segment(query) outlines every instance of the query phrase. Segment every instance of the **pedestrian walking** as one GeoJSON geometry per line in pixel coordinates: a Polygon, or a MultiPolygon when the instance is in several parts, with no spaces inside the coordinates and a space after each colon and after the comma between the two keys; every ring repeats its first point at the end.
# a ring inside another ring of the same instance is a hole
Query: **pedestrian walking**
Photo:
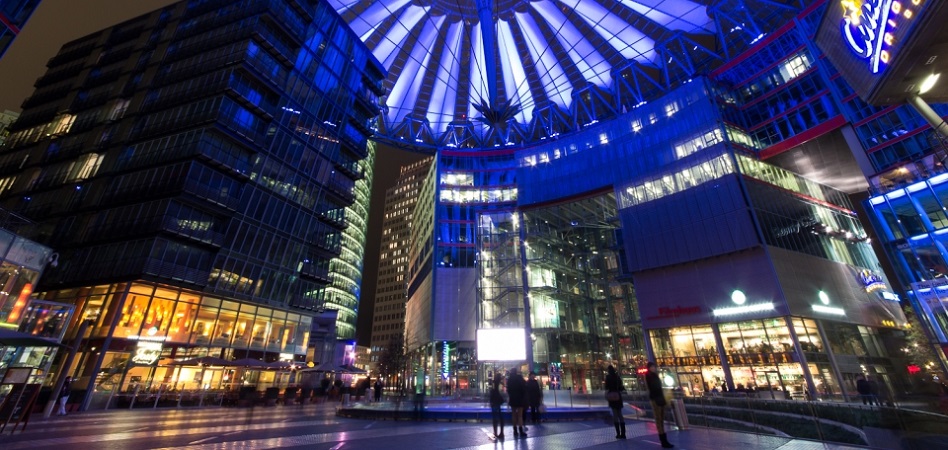
{"type": "Polygon", "coordinates": [[[380,380],[381,379],[377,379],[374,385],[374,401],[376,402],[380,402],[381,400],[383,386],[380,380]]]}
{"type": "Polygon", "coordinates": [[[614,366],[608,365],[607,374],[605,381],[606,398],[613,415],[613,420],[616,432],[616,439],[626,439],[626,425],[621,411],[623,407],[623,401],[621,393],[625,390],[614,366]]]}
{"type": "Polygon", "coordinates": [[[491,384],[489,402],[491,409],[494,438],[502,440],[504,439],[504,422],[501,410],[502,406],[505,401],[503,395],[500,391],[500,387],[503,379],[501,374],[497,372],[491,384]]]}
{"type": "Polygon", "coordinates": [[[57,415],[66,415],[67,413],[65,408],[68,402],[71,391],[71,383],[72,379],[71,376],[67,376],[65,379],[59,394],[58,399],[59,408],[58,409],[57,415]]]}
{"type": "Polygon", "coordinates": [[[666,402],[661,382],[658,375],[658,370],[655,362],[647,362],[646,384],[648,389],[650,402],[653,409],[656,427],[658,431],[662,448],[673,448],[674,446],[668,441],[664,427],[664,421],[666,402]]]}
{"type": "Polygon", "coordinates": [[[529,374],[526,387],[527,402],[530,409],[532,423],[537,425],[541,422],[540,413],[540,405],[542,404],[543,396],[542,390],[536,377],[536,373],[532,371],[529,374]]]}
{"type": "Polygon", "coordinates": [[[507,381],[508,402],[512,411],[512,423],[515,436],[526,437],[526,431],[524,427],[524,408],[526,405],[526,382],[517,368],[512,368],[507,381]]]}

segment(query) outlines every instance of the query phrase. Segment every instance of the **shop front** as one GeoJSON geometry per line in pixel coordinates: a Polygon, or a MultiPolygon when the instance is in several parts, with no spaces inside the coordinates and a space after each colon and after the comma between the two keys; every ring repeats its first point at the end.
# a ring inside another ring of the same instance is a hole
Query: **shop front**
{"type": "Polygon", "coordinates": [[[68,371],[76,380],[73,387],[80,389],[91,387],[93,391],[114,393],[163,390],[217,389],[226,390],[245,385],[267,387],[282,380],[279,372],[266,370],[262,363],[286,360],[304,362],[313,318],[304,314],[216,297],[153,283],[134,282],[46,292],[42,295],[45,300],[75,305],[78,312],[66,336],[73,337],[81,320],[90,320],[92,324],[89,341],[68,371]],[[231,361],[244,358],[261,361],[261,367],[234,366],[231,361]],[[197,358],[209,358],[203,362],[181,364],[197,358]]]}
{"type": "Polygon", "coordinates": [[[686,396],[712,395],[729,391],[754,393],[758,398],[787,399],[806,399],[808,394],[807,379],[810,375],[819,393],[839,393],[838,381],[831,376],[832,370],[819,370],[829,361],[818,333],[815,320],[795,317],[788,318],[799,341],[801,352],[797,352],[788,319],[778,317],[737,322],[677,327],[650,331],[649,336],[659,365],[665,367],[671,375],[669,388],[674,388],[686,396]]]}
{"type": "Polygon", "coordinates": [[[685,396],[700,396],[728,392],[743,392],[756,398],[779,399],[850,399],[855,391],[855,382],[861,376],[877,381],[882,389],[892,392],[900,390],[893,352],[901,338],[906,321],[896,300],[889,296],[884,279],[868,270],[775,248],[751,250],[730,255],[726,258],[699,261],[673,268],[641,273],[635,276],[635,284],[652,355],[666,370],[665,384],[685,396]]]}

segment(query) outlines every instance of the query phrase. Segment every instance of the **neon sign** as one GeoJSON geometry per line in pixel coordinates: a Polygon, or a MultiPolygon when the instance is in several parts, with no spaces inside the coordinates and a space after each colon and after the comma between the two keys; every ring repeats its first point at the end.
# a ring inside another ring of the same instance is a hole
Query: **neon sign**
{"type": "Polygon", "coordinates": [[[900,27],[913,18],[925,0],[907,0],[903,1],[889,0],[840,0],[840,5],[843,9],[843,18],[841,22],[841,34],[851,50],[858,56],[869,61],[869,67],[872,73],[877,74],[887,65],[892,58],[897,43],[896,34],[900,27]]]}
{"type": "Polygon", "coordinates": [[[450,346],[448,341],[443,341],[442,356],[442,363],[441,374],[444,379],[447,379],[450,375],[450,346]]]}

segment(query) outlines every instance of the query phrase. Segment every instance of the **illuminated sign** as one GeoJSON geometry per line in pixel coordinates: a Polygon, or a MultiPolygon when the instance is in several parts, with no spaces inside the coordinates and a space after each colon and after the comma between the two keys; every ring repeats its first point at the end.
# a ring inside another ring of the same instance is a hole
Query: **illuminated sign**
{"type": "Polygon", "coordinates": [[[477,354],[478,360],[485,361],[522,361],[526,359],[526,334],[524,328],[510,328],[508,329],[478,329],[476,338],[477,342],[477,354]]]}
{"type": "Polygon", "coordinates": [[[135,353],[132,357],[132,362],[136,365],[151,365],[156,363],[159,359],[161,355],[163,347],[162,342],[159,342],[147,340],[141,340],[136,347],[135,353]]]}
{"type": "Polygon", "coordinates": [[[825,306],[823,305],[812,305],[813,311],[827,314],[838,315],[842,316],[846,314],[842,308],[825,306]]]}
{"type": "Polygon", "coordinates": [[[840,6],[844,9],[840,26],[842,36],[849,48],[859,57],[868,61],[870,71],[874,74],[879,74],[892,59],[897,43],[896,33],[902,27],[907,26],[906,22],[913,19],[925,0],[840,0],[840,6]]]}
{"type": "Polygon", "coordinates": [[[775,307],[771,301],[766,303],[762,303],[732,307],[714,309],[712,312],[714,316],[725,316],[743,314],[747,313],[773,310],[775,307]]]}
{"type": "Polygon", "coordinates": [[[869,270],[865,269],[857,272],[857,278],[864,287],[867,293],[876,291],[887,288],[886,287],[885,283],[881,276],[878,275],[869,270]]]}
{"type": "Polygon", "coordinates": [[[167,339],[167,336],[157,336],[157,327],[152,327],[147,332],[148,336],[132,335],[128,336],[129,339],[138,341],[134,354],[131,359],[131,362],[136,365],[151,365],[156,363],[159,359],[162,353],[164,341],[167,339]]]}
{"type": "Polygon", "coordinates": [[[746,305],[747,297],[741,290],[734,290],[731,295],[731,299],[737,306],[714,309],[711,313],[715,316],[726,316],[742,314],[754,312],[759,312],[772,310],[775,308],[772,302],[752,304],[746,305]]]}
{"type": "Polygon", "coordinates": [[[450,374],[450,347],[448,342],[444,340],[442,350],[442,362],[441,373],[443,378],[448,378],[450,374]]]}

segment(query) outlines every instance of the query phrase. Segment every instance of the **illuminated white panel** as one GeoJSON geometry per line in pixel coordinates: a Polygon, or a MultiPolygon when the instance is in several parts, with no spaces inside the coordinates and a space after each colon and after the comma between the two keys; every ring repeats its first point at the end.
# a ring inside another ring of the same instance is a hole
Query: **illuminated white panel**
{"type": "Polygon", "coordinates": [[[428,108],[427,117],[434,130],[443,131],[446,124],[453,120],[457,91],[458,76],[460,68],[460,62],[457,56],[460,52],[461,40],[463,29],[461,23],[455,23],[450,25],[446,34],[445,49],[442,54],[440,67],[432,90],[431,99],[428,108]]]}
{"type": "Polygon", "coordinates": [[[747,305],[714,309],[712,312],[714,316],[726,316],[743,314],[747,313],[768,311],[776,309],[771,301],[767,303],[762,303],[747,305]]]}
{"type": "Polygon", "coordinates": [[[948,181],[948,173],[944,174],[941,174],[933,177],[928,180],[931,185],[934,185],[942,183],[946,181],[948,181]]]}
{"type": "MultiPolygon", "coordinates": [[[[390,29],[386,35],[373,50],[373,55],[381,62],[388,71],[399,53],[399,49],[409,34],[411,29],[427,14],[427,8],[424,8],[412,5],[407,8],[399,18],[395,25],[390,29]]],[[[417,49],[417,44],[414,50],[413,51],[417,49]]]]}
{"type": "Polygon", "coordinates": [[[924,181],[920,182],[918,182],[908,186],[907,188],[908,192],[913,193],[927,188],[928,184],[924,181]]]}
{"type": "Polygon", "coordinates": [[[510,329],[478,329],[476,338],[477,340],[477,356],[479,361],[521,361],[526,359],[526,336],[525,329],[521,328],[512,328],[510,329]]]}
{"type": "Polygon", "coordinates": [[[890,200],[892,200],[904,196],[906,193],[904,189],[901,189],[885,194],[885,197],[890,200]]]}
{"type": "Polygon", "coordinates": [[[566,50],[570,58],[586,80],[601,87],[608,87],[612,81],[609,73],[611,66],[573,24],[569,22],[557,6],[546,0],[529,3],[535,9],[546,19],[553,29],[558,30],[556,37],[559,42],[566,50]]]}
{"type": "Polygon", "coordinates": [[[875,197],[870,200],[870,204],[877,205],[885,203],[885,199],[884,196],[877,196],[879,197],[875,197]]]}
{"type": "Polygon", "coordinates": [[[438,34],[438,28],[444,20],[444,16],[431,21],[426,22],[418,38],[418,45],[414,46],[409,58],[402,69],[404,74],[412,74],[413,76],[400,76],[392,89],[387,101],[389,109],[389,118],[396,123],[400,122],[412,109],[420,88],[423,83],[431,56],[431,50],[438,34]]]}
{"type": "Polygon", "coordinates": [[[655,59],[654,41],[638,30],[632,27],[623,19],[611,13],[599,3],[595,1],[577,0],[561,0],[561,2],[574,9],[582,19],[613,47],[627,59],[633,59],[642,62],[651,62],[655,59]]]}
{"type": "Polygon", "coordinates": [[[388,2],[375,2],[350,22],[350,27],[358,36],[366,36],[368,32],[374,29],[387,18],[391,16],[398,10],[409,3],[410,0],[393,0],[388,2]]]}
{"type": "Polygon", "coordinates": [[[813,312],[818,312],[827,314],[843,316],[846,315],[845,311],[841,308],[836,307],[832,307],[821,305],[812,305],[813,312]]]}
{"type": "Polygon", "coordinates": [[[554,54],[549,48],[532,16],[525,13],[517,13],[516,18],[522,32],[533,61],[535,65],[544,90],[551,101],[562,107],[567,108],[570,103],[573,88],[554,54]]]}
{"type": "Polygon", "coordinates": [[[535,103],[532,97],[523,64],[507,21],[498,21],[498,45],[502,62],[501,64],[507,96],[514,99],[514,103],[519,104],[521,109],[517,116],[517,121],[521,123],[527,123],[532,114],[535,103]]]}
{"type": "Polygon", "coordinates": [[[708,15],[704,6],[688,0],[621,0],[622,4],[655,22],[669,29],[693,32],[702,29],[708,32],[714,32],[714,24],[708,15]]]}

